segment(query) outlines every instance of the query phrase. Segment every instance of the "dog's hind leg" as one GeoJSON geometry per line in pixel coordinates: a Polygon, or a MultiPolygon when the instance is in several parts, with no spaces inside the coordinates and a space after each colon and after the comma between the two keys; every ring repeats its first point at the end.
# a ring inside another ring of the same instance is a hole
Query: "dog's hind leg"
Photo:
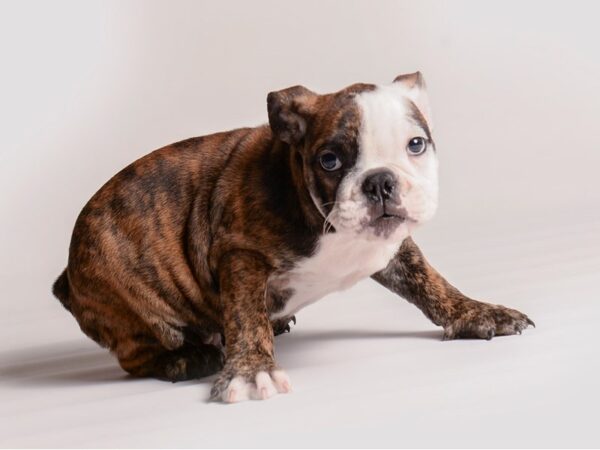
{"type": "Polygon", "coordinates": [[[179,348],[171,350],[165,348],[151,335],[134,335],[129,340],[118,343],[114,351],[122,368],[133,376],[140,377],[151,377],[174,382],[200,378],[219,372],[223,366],[223,352],[214,345],[206,344],[193,344],[186,342],[179,348]]]}

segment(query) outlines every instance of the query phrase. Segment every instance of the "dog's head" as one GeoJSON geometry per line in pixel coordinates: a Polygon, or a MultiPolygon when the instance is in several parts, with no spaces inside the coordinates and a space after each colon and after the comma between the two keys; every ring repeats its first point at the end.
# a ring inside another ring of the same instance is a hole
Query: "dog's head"
{"type": "Polygon", "coordinates": [[[414,226],[431,218],[436,210],[438,193],[437,158],[432,136],[432,122],[422,74],[418,73],[398,76],[390,85],[381,86],[356,84],[336,93],[321,96],[301,86],[270,93],[267,99],[270,125],[276,137],[297,149],[302,158],[304,178],[314,204],[329,224],[338,232],[348,232],[375,239],[402,239],[408,235],[414,226]]]}

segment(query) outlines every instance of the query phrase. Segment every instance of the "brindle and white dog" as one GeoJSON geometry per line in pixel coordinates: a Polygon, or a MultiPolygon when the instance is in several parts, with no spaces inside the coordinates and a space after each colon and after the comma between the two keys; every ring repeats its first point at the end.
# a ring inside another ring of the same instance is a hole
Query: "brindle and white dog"
{"type": "Polygon", "coordinates": [[[70,246],[68,265],[52,289],[89,337],[112,350],[123,369],[132,374],[175,381],[197,378],[219,372],[211,397],[230,402],[264,398],[292,389],[287,375],[275,364],[273,348],[274,335],[287,331],[296,311],[332,292],[345,289],[368,276],[418,306],[430,320],[444,328],[444,338],[482,338],[519,333],[534,322],[516,310],[472,300],[455,289],[429,265],[410,236],[412,229],[433,217],[438,202],[438,161],[432,134],[431,116],[421,73],[398,76],[390,85],[355,84],[333,94],[319,95],[299,85],[267,95],[269,126],[240,129],[182,141],[158,150],[131,164],[106,183],[89,201],[77,219],[70,246]]]}

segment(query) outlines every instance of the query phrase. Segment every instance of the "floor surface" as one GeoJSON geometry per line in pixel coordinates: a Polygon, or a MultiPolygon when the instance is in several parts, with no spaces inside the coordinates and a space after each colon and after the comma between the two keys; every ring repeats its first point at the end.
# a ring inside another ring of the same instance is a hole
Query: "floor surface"
{"type": "Polygon", "coordinates": [[[82,335],[73,319],[46,293],[35,299],[23,297],[22,292],[48,292],[50,279],[39,286],[24,286],[16,280],[4,287],[1,319],[0,362],[0,445],[17,447],[38,446],[214,447],[359,446],[463,447],[600,446],[598,420],[600,357],[598,342],[600,261],[600,217],[592,217],[585,221],[557,224],[554,220],[465,230],[450,235],[434,225],[416,237],[433,264],[466,294],[521,309],[538,324],[520,336],[496,338],[489,342],[474,340],[442,342],[442,331],[427,321],[416,308],[367,279],[348,291],[333,295],[299,313],[293,331],[276,339],[277,359],[292,378],[294,392],[263,402],[255,401],[232,405],[207,403],[211,379],[176,384],[128,378],[109,354],[82,335]]]}

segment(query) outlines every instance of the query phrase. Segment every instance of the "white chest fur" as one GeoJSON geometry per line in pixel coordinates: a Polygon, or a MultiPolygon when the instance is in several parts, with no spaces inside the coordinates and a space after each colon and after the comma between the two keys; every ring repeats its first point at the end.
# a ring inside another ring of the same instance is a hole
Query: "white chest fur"
{"type": "Polygon", "coordinates": [[[395,242],[367,239],[343,233],[332,233],[324,236],[320,239],[317,250],[313,256],[302,260],[290,271],[282,276],[283,285],[294,292],[282,310],[272,315],[273,319],[284,317],[294,314],[302,308],[333,292],[347,289],[359,281],[385,268],[400,246],[401,242],[395,242]]]}

